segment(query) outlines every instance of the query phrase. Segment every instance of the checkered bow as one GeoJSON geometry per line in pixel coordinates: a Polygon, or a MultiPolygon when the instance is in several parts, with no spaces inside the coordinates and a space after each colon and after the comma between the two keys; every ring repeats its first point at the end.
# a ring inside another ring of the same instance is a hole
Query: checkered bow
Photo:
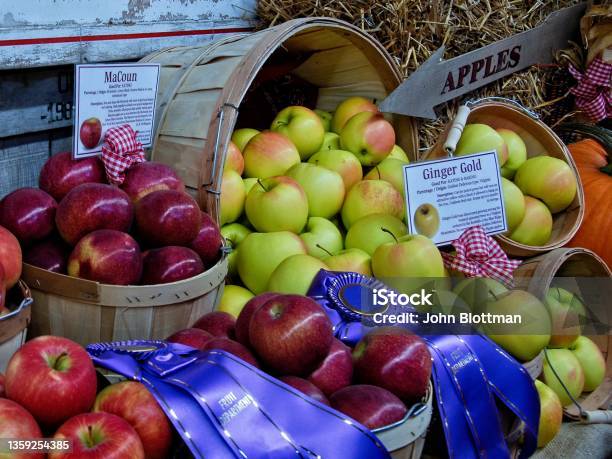
{"type": "Polygon", "coordinates": [[[612,116],[612,64],[606,63],[599,57],[592,61],[584,74],[571,65],[569,67],[570,72],[579,83],[569,91],[576,97],[576,105],[585,112],[588,117],[594,122],[598,122],[612,116]]]}
{"type": "Polygon", "coordinates": [[[116,127],[110,128],[105,135],[105,143],[102,148],[102,158],[109,182],[116,185],[121,185],[125,178],[125,172],[134,164],[146,161],[142,143],[136,139],[137,132],[133,130],[130,125],[126,124],[116,127]]]}
{"type": "Polygon", "coordinates": [[[445,267],[450,270],[459,271],[467,277],[488,277],[499,281],[509,287],[513,287],[513,272],[522,262],[509,259],[506,254],[495,240],[486,234],[483,228],[479,226],[473,226],[468,229],[456,240],[452,242],[456,252],[456,254],[442,253],[445,267]]]}

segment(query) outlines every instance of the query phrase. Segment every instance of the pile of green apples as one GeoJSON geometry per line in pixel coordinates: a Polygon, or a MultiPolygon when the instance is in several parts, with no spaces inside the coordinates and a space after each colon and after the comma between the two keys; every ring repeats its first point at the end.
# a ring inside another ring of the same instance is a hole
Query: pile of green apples
{"type": "Polygon", "coordinates": [[[547,244],[551,237],[553,226],[553,215],[566,209],[574,200],[577,190],[577,178],[568,164],[563,160],[547,155],[536,156],[528,158],[527,148],[523,139],[515,131],[504,128],[495,129],[485,124],[474,123],[466,125],[456,149],[456,155],[463,155],[485,151],[496,150],[501,170],[504,199],[508,229],[506,236],[515,241],[528,246],[542,246],[547,244]]]}
{"type": "Polygon", "coordinates": [[[406,153],[397,145],[393,126],[370,100],[362,97],[351,97],[341,102],[333,113],[296,106],[287,107],[279,112],[268,130],[238,129],[234,131],[224,164],[220,202],[221,232],[233,250],[229,257],[229,275],[233,284],[241,284],[253,294],[271,291],[304,295],[319,269],[356,272],[377,277],[441,277],[446,276],[440,252],[426,236],[406,236],[402,167],[409,162],[406,153]]]}

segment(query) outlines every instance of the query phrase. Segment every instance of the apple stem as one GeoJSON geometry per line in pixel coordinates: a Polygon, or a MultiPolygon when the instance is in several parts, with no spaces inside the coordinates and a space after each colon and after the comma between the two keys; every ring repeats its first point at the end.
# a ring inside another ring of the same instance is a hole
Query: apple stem
{"type": "Polygon", "coordinates": [[[51,366],[54,370],[61,371],[62,361],[68,354],[65,352],[63,352],[55,358],[52,362],[51,366]]]}
{"type": "Polygon", "coordinates": [[[377,173],[379,181],[380,180],[382,179],[379,167],[377,166],[376,165],[375,169],[377,173]]]}
{"type": "Polygon", "coordinates": [[[258,178],[257,181],[258,185],[259,184],[263,190],[267,192],[268,190],[264,185],[261,180],[261,179],[258,178]]]}
{"type": "Polygon", "coordinates": [[[87,427],[88,431],[87,439],[86,443],[88,447],[88,448],[92,448],[96,445],[94,445],[93,433],[93,429],[92,425],[88,425],[87,427]]]}
{"type": "Polygon", "coordinates": [[[330,256],[333,256],[333,254],[325,248],[319,244],[316,244],[316,247],[322,250],[330,256]]]}
{"type": "Polygon", "coordinates": [[[383,227],[381,227],[381,229],[382,231],[387,233],[391,235],[395,241],[395,242],[399,242],[397,237],[389,230],[383,227]]]}
{"type": "Polygon", "coordinates": [[[496,294],[490,289],[488,290],[489,292],[497,302],[498,298],[496,294]]]}

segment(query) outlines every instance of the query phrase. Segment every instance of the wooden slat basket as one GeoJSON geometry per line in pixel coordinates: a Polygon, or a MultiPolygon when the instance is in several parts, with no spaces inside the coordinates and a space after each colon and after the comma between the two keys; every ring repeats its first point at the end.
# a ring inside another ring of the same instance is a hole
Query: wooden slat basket
{"type": "MultiPolygon", "coordinates": [[[[306,18],[293,20],[255,33],[235,35],[200,47],[179,47],[166,49],[145,57],[141,61],[160,63],[161,67],[155,140],[150,159],[174,166],[190,191],[198,196],[202,209],[218,217],[221,175],[231,134],[237,124],[260,129],[268,128],[274,114],[269,103],[269,94],[262,94],[261,89],[272,82],[277,94],[287,105],[296,104],[332,111],[344,98],[358,95],[377,100],[384,99],[401,81],[401,74],[396,64],[380,43],[354,26],[342,21],[326,18],[306,18]],[[283,91],[283,77],[302,83],[306,100],[294,100],[295,83],[283,91]]],[[[415,160],[418,149],[416,126],[411,118],[395,115],[392,120],[396,130],[398,143],[415,160]]]]}
{"type": "Polygon", "coordinates": [[[32,296],[30,290],[24,281],[20,280],[7,295],[7,304],[11,312],[4,316],[0,317],[0,373],[5,373],[7,364],[11,357],[21,346],[25,342],[28,329],[32,315],[31,309],[32,301],[32,296]]]}

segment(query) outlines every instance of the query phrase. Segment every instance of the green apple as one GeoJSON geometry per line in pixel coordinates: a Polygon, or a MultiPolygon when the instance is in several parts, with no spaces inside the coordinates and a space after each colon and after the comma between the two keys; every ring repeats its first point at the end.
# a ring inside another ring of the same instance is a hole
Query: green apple
{"type": "Polygon", "coordinates": [[[237,285],[225,285],[220,302],[216,309],[216,310],[228,313],[237,318],[245,305],[250,299],[254,297],[254,294],[245,288],[237,285]]]}
{"type": "Polygon", "coordinates": [[[288,137],[278,132],[264,131],[254,136],[247,144],[243,152],[245,166],[244,170],[246,177],[265,178],[282,175],[290,168],[296,164],[300,164],[300,156],[296,147],[288,137]]]}
{"type": "Polygon", "coordinates": [[[488,125],[484,124],[467,124],[464,129],[455,151],[458,156],[495,150],[497,154],[500,167],[504,165],[508,158],[508,150],[505,142],[501,135],[488,125]]]}
{"type": "Polygon", "coordinates": [[[405,162],[408,163],[409,161],[408,155],[405,152],[400,146],[396,144],[392,149],[390,153],[387,158],[391,158],[400,160],[405,162]]]}
{"type": "Polygon", "coordinates": [[[392,184],[397,191],[403,195],[404,193],[404,175],[403,166],[409,163],[402,160],[387,157],[365,175],[364,179],[369,180],[385,180],[392,184]]]}
{"type": "Polygon", "coordinates": [[[330,218],[337,214],[340,210],[344,201],[345,193],[344,183],[341,176],[336,172],[326,168],[309,163],[301,163],[294,166],[287,171],[286,175],[292,178],[301,185],[305,192],[308,202],[308,212],[309,216],[316,217],[330,218]]]}
{"type": "Polygon", "coordinates": [[[306,160],[312,155],[320,150],[323,142],[325,131],[324,126],[320,118],[314,111],[302,106],[289,106],[280,111],[272,122],[271,126],[271,130],[286,135],[293,142],[297,149],[302,160],[306,160]]]}
{"type": "Polygon", "coordinates": [[[512,179],[514,176],[517,170],[527,159],[527,151],[525,143],[517,133],[511,130],[503,128],[496,129],[496,131],[503,139],[506,144],[508,152],[508,158],[501,170],[502,176],[508,179],[512,179]]]}
{"type": "Polygon", "coordinates": [[[247,178],[243,179],[246,194],[248,195],[248,194],[253,187],[253,186],[257,184],[260,179],[256,178],[247,178]]]}
{"type": "Polygon", "coordinates": [[[222,177],[220,201],[220,224],[222,225],[236,221],[243,212],[246,195],[244,183],[240,175],[234,170],[229,169],[224,171],[222,177]]]}
{"type": "Polygon", "coordinates": [[[415,229],[417,233],[427,237],[432,238],[437,234],[440,224],[440,217],[437,209],[433,204],[427,203],[419,205],[416,210],[413,219],[415,229]]]}
{"type": "Polygon", "coordinates": [[[300,236],[307,248],[308,254],[316,258],[323,259],[331,255],[338,254],[343,248],[343,238],[338,228],[330,221],[321,217],[309,217],[304,231],[300,236]]]}
{"type": "Polygon", "coordinates": [[[334,150],[340,150],[340,136],[333,132],[325,132],[323,143],[319,151],[334,150]]]}
{"type": "Polygon", "coordinates": [[[599,347],[592,340],[585,336],[579,336],[570,347],[570,349],[579,362],[584,373],[584,391],[589,392],[594,391],[604,380],[606,373],[606,362],[599,347]]]}
{"type": "Polygon", "coordinates": [[[549,156],[538,156],[527,159],[518,169],[514,178],[514,181],[524,194],[541,199],[548,207],[552,213],[560,212],[569,206],[575,198],[577,190],[577,180],[575,174],[567,163],[560,159],[549,156]]]}
{"type": "Polygon", "coordinates": [[[344,183],[345,190],[348,191],[356,183],[362,180],[363,176],[363,172],[361,164],[357,158],[351,153],[343,150],[335,149],[323,150],[313,155],[308,162],[336,172],[341,176],[344,183]]]}
{"type": "Polygon", "coordinates": [[[561,428],[563,413],[563,409],[558,396],[554,391],[541,381],[536,380],[535,384],[538,394],[540,402],[540,415],[538,433],[537,444],[538,448],[542,448],[552,440],[557,434],[561,428]]]}
{"type": "Polygon", "coordinates": [[[332,118],[331,127],[332,131],[339,134],[347,121],[355,115],[362,112],[367,112],[378,113],[379,111],[377,106],[372,101],[365,98],[356,96],[358,97],[349,97],[339,104],[334,113],[332,118]]]}
{"type": "Polygon", "coordinates": [[[286,231],[269,233],[251,233],[241,242],[238,254],[238,272],[243,283],[252,293],[259,294],[265,291],[271,274],[281,262],[292,255],[308,253],[302,240],[296,234],[286,231]]]}
{"type": "Polygon", "coordinates": [[[231,140],[237,147],[241,152],[244,152],[245,147],[250,140],[256,135],[260,133],[260,131],[255,129],[247,128],[242,128],[234,131],[232,135],[231,140]]]}
{"type": "Polygon", "coordinates": [[[560,399],[562,406],[567,406],[572,404],[572,400],[564,388],[563,385],[575,400],[583,393],[585,379],[583,370],[578,359],[570,349],[547,349],[545,358],[543,364],[543,372],[541,377],[544,383],[554,391],[560,399]]]}
{"type": "Polygon", "coordinates": [[[549,347],[556,348],[561,347],[568,348],[581,335],[581,318],[586,316],[586,311],[583,304],[577,296],[563,288],[553,287],[548,290],[545,299],[545,303],[551,316],[552,328],[552,334],[549,347]]]}
{"type": "Polygon", "coordinates": [[[512,182],[502,176],[501,180],[504,205],[506,216],[508,231],[512,232],[521,222],[525,215],[525,199],[523,194],[519,188],[512,182]]]}
{"type": "Polygon", "coordinates": [[[257,185],[253,186],[246,198],[245,211],[250,222],[258,232],[290,231],[299,234],[305,226],[308,216],[308,202],[306,194],[300,184],[290,177],[278,176],[259,180],[257,185]]]}
{"type": "Polygon", "coordinates": [[[331,270],[341,272],[355,272],[367,276],[372,276],[371,265],[371,256],[359,248],[350,248],[341,251],[335,255],[322,259],[331,270]]]}
{"type": "Polygon", "coordinates": [[[377,248],[384,243],[393,242],[397,239],[406,234],[407,230],[406,225],[399,219],[391,215],[385,214],[370,214],[356,221],[350,228],[347,233],[345,241],[346,248],[358,248],[372,256],[377,248]]]}
{"type": "Polygon", "coordinates": [[[224,167],[224,170],[231,169],[235,171],[240,175],[242,175],[244,168],[244,159],[240,150],[231,140],[228,146],[224,167]]]}
{"type": "Polygon", "coordinates": [[[355,155],[364,166],[372,166],[379,163],[388,156],[395,144],[395,132],[393,127],[384,117],[381,113],[363,112],[354,116],[347,121],[340,133],[340,140],[342,149],[349,151],[355,155]]]}
{"type": "Polygon", "coordinates": [[[306,295],[316,274],[322,269],[328,269],[328,267],[323,261],[309,255],[301,254],[288,257],[280,263],[270,276],[267,291],[277,292],[287,294],[306,295]]]}
{"type": "Polygon", "coordinates": [[[530,196],[525,196],[525,215],[517,227],[509,233],[508,237],[515,241],[526,245],[535,246],[542,246],[548,243],[552,234],[553,218],[547,206],[539,200],[530,196]]]}
{"type": "Polygon", "coordinates": [[[355,222],[361,218],[371,214],[378,213],[389,214],[401,220],[404,216],[404,200],[402,195],[388,182],[381,180],[364,180],[355,184],[348,192],[341,211],[342,220],[345,228],[349,229],[355,222]]]}
{"type": "Polygon", "coordinates": [[[235,278],[237,274],[237,251],[240,244],[252,231],[240,223],[232,223],[221,227],[221,234],[225,240],[227,245],[233,249],[228,256],[228,276],[231,278],[235,278]]]}
{"type": "Polygon", "coordinates": [[[314,111],[322,122],[324,129],[326,133],[330,131],[331,127],[332,113],[329,112],[324,110],[319,109],[315,109],[314,111]]]}
{"type": "Polygon", "coordinates": [[[500,282],[494,279],[483,277],[472,277],[463,279],[456,284],[453,290],[467,305],[471,307],[473,312],[480,312],[486,302],[494,300],[509,290],[500,282]]]}
{"type": "Polygon", "coordinates": [[[493,299],[486,302],[482,308],[482,313],[497,317],[518,315],[521,323],[488,323],[480,326],[482,331],[510,354],[519,360],[524,362],[534,359],[548,343],[550,339],[551,324],[547,309],[538,298],[526,291],[520,290],[512,290],[498,295],[493,299]]]}

